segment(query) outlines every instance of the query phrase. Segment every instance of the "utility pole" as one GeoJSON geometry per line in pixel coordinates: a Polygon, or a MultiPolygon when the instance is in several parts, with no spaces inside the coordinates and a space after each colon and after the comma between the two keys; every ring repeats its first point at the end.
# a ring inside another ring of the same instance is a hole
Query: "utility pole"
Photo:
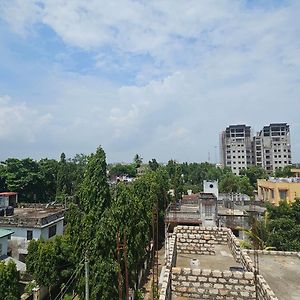
{"type": "Polygon", "coordinates": [[[87,255],[87,251],[85,254],[85,300],[89,300],[89,260],[87,255]]]}

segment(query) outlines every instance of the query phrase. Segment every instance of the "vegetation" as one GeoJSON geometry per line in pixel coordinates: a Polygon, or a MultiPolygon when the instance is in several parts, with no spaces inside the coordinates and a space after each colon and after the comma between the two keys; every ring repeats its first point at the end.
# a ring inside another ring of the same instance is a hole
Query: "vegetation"
{"type": "Polygon", "coordinates": [[[16,266],[14,262],[10,261],[6,264],[4,262],[0,262],[0,299],[12,300],[16,300],[20,299],[19,286],[19,274],[16,268],[16,266]]]}
{"type": "Polygon", "coordinates": [[[269,250],[274,249],[281,251],[300,251],[300,199],[296,199],[295,203],[289,204],[285,201],[280,202],[279,206],[268,205],[267,210],[262,220],[253,219],[251,228],[248,230],[244,230],[250,241],[250,245],[243,243],[246,248],[253,248],[269,250]]]}

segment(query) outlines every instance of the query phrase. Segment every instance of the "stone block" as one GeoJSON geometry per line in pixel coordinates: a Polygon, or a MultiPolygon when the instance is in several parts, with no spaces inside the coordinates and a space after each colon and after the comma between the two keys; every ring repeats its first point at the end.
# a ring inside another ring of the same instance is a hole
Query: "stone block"
{"type": "Polygon", "coordinates": [[[198,281],[201,282],[207,282],[208,278],[206,277],[200,276],[202,277],[198,277],[198,281]]]}
{"type": "Polygon", "coordinates": [[[251,272],[245,272],[244,274],[244,278],[247,279],[252,280],[254,278],[254,274],[251,272]]]}
{"type": "Polygon", "coordinates": [[[213,270],[212,272],[212,276],[215,277],[219,278],[222,277],[222,272],[218,270],[213,270]]]}
{"type": "Polygon", "coordinates": [[[214,288],[219,289],[223,289],[224,287],[224,285],[219,283],[217,283],[213,285],[214,288]]]}
{"type": "Polygon", "coordinates": [[[223,276],[224,278],[228,278],[232,277],[232,272],[230,271],[223,271],[223,276]]]}
{"type": "Polygon", "coordinates": [[[202,273],[203,276],[210,276],[211,274],[211,270],[209,269],[203,269],[201,273],[202,273]]]}
{"type": "Polygon", "coordinates": [[[208,281],[212,283],[216,283],[217,282],[217,278],[213,278],[212,277],[208,278],[208,281]]]}
{"type": "Polygon", "coordinates": [[[179,267],[173,267],[172,270],[172,274],[181,274],[181,268],[179,267]]]}
{"type": "Polygon", "coordinates": [[[191,269],[189,268],[183,268],[182,271],[183,274],[186,275],[190,275],[191,273],[191,269]]]}
{"type": "Polygon", "coordinates": [[[188,281],[196,282],[197,278],[196,276],[188,276],[188,281]]]}
{"type": "Polygon", "coordinates": [[[238,279],[242,279],[243,277],[243,273],[241,272],[233,272],[233,277],[238,279]]]}
{"type": "Polygon", "coordinates": [[[199,269],[192,269],[192,275],[197,276],[199,276],[201,274],[201,270],[199,269]]]}
{"type": "Polygon", "coordinates": [[[209,292],[209,294],[213,295],[217,295],[219,291],[217,290],[219,289],[210,289],[209,292]]]}

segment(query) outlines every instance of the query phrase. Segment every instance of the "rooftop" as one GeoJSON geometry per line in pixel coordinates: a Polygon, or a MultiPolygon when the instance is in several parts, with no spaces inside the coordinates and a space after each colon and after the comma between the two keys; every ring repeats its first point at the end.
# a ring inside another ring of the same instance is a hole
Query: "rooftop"
{"type": "MultiPolygon", "coordinates": [[[[293,256],[279,255],[275,255],[259,254],[259,266],[260,274],[264,277],[271,288],[274,292],[278,299],[285,300],[299,300],[300,290],[299,279],[300,281],[300,257],[293,256]]],[[[254,256],[250,256],[252,260],[254,256]]]]}
{"type": "Polygon", "coordinates": [[[49,207],[43,206],[45,207],[37,207],[15,208],[14,211],[14,215],[4,217],[0,217],[0,226],[6,226],[4,225],[23,227],[29,226],[32,227],[42,227],[58,219],[63,218],[65,210],[63,207],[49,207]]]}

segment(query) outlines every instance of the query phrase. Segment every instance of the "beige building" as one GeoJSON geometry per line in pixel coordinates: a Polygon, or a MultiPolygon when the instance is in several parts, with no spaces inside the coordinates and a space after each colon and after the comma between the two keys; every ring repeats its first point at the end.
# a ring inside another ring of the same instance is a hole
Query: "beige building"
{"type": "MultiPolygon", "coordinates": [[[[293,177],[291,178],[269,178],[268,180],[264,179],[260,179],[257,181],[258,189],[258,199],[264,201],[269,202],[277,206],[281,200],[285,200],[289,203],[294,202],[296,197],[300,197],[300,177],[293,177]]],[[[296,176],[300,174],[300,169],[293,169],[296,176]]]]}

